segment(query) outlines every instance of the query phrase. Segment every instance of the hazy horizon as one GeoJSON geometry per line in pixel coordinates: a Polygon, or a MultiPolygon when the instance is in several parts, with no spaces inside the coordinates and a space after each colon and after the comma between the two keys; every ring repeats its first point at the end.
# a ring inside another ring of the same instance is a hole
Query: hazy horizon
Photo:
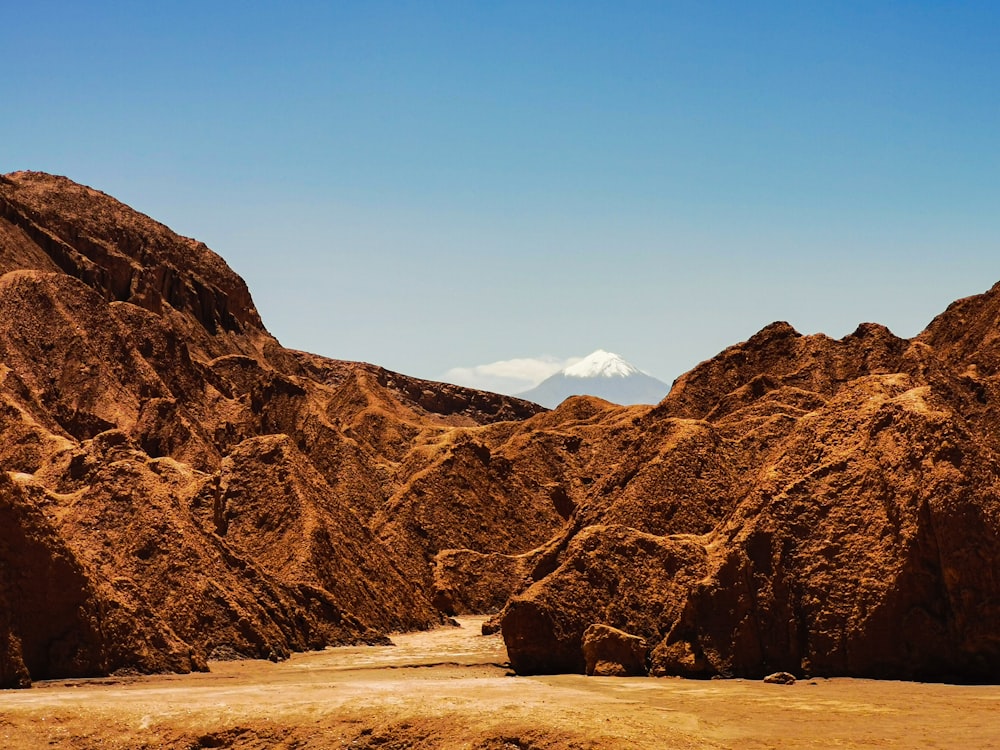
{"type": "Polygon", "coordinates": [[[284,345],[338,358],[368,361],[425,379],[520,360],[529,371],[609,349],[665,382],[778,319],[803,332],[843,337],[865,320],[886,324],[897,336],[914,336],[954,299],[983,292],[1000,279],[1000,100],[999,8],[989,3],[652,3],[303,3],[293,12],[276,3],[175,3],[156,7],[40,2],[8,9],[0,34],[6,54],[0,172],[34,168],[60,174],[107,192],[187,236],[203,240],[246,279],[265,323],[284,345]]]}

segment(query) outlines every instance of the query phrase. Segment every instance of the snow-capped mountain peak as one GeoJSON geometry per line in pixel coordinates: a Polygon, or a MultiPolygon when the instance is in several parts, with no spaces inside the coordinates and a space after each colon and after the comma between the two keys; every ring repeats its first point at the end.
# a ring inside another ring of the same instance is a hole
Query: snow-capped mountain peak
{"type": "Polygon", "coordinates": [[[583,359],[561,370],[547,378],[533,388],[517,395],[552,409],[571,395],[591,395],[619,404],[656,404],[670,391],[667,384],[643,372],[616,354],[602,350],[597,350],[583,359]]]}
{"type": "Polygon", "coordinates": [[[580,361],[563,369],[562,374],[573,378],[618,377],[627,377],[641,373],[639,369],[629,363],[617,354],[598,349],[580,361]]]}

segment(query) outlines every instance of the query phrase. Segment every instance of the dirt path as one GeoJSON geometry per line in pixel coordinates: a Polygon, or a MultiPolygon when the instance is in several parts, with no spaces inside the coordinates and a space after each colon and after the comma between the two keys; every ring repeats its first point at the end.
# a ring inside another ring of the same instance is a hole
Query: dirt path
{"type": "Polygon", "coordinates": [[[483,748],[488,750],[541,748],[1000,748],[1000,686],[974,687],[840,679],[807,681],[787,687],[740,680],[699,682],[674,679],[589,678],[573,675],[531,678],[509,677],[501,638],[479,636],[480,618],[464,618],[462,627],[396,636],[394,647],[351,647],[297,655],[280,665],[260,661],[213,663],[211,674],[49,682],[28,691],[0,691],[0,748],[50,747],[173,748],[227,747],[248,748],[483,748]]]}

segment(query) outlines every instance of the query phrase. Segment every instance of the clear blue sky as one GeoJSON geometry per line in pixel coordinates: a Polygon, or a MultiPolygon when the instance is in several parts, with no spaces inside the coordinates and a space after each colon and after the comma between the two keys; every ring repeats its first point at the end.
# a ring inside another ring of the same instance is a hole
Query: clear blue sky
{"type": "Polygon", "coordinates": [[[519,357],[576,357],[604,347],[666,381],[776,319],[839,337],[866,319],[885,323],[900,335],[913,336],[954,298],[984,291],[1000,278],[1000,4],[925,2],[381,2],[267,3],[239,2],[33,2],[4,4],[0,29],[0,172],[41,168],[102,189],[218,251],[246,279],[267,326],[284,344],[339,358],[364,360],[432,379],[450,369],[519,357]]]}

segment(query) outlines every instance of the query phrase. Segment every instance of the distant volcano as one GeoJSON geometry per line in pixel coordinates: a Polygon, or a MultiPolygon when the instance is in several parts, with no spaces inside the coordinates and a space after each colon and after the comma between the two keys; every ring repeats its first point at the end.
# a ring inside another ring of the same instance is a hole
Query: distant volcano
{"type": "Polygon", "coordinates": [[[579,362],[567,367],[543,381],[538,386],[517,395],[523,398],[553,409],[571,395],[592,395],[621,405],[642,404],[655,404],[664,398],[670,389],[669,385],[643,372],[616,354],[601,350],[597,350],[579,362]]]}

